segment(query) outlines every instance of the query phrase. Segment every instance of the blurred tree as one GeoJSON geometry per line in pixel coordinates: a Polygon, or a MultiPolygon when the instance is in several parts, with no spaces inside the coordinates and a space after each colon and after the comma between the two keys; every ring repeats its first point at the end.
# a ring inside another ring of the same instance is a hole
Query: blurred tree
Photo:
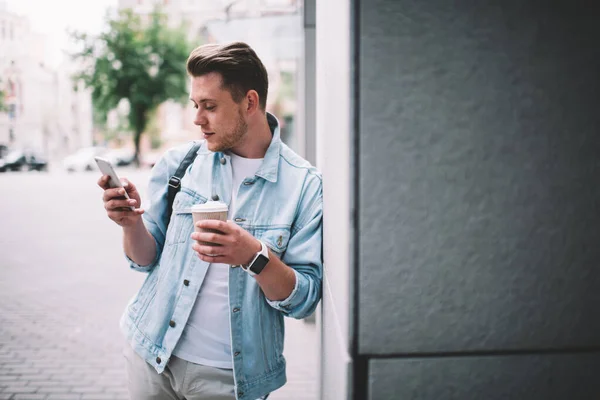
{"type": "Polygon", "coordinates": [[[157,8],[146,21],[128,9],[119,12],[116,17],[105,16],[109,29],[97,36],[90,36],[84,33],[72,32],[72,37],[80,47],[73,57],[83,61],[83,67],[73,79],[83,79],[87,87],[91,88],[96,122],[105,122],[107,113],[116,107],[122,99],[127,99],[130,105],[128,117],[129,125],[134,133],[135,161],[138,166],[140,159],[139,146],[141,137],[147,126],[149,116],[160,104],[169,99],[181,102],[185,102],[188,87],[185,62],[192,47],[186,36],[185,27],[174,29],[168,27],[165,15],[157,8]]]}
{"type": "Polygon", "coordinates": [[[162,144],[160,127],[159,126],[159,119],[157,110],[153,110],[150,114],[148,121],[148,125],[146,131],[150,139],[150,147],[154,150],[159,148],[162,144]]]}
{"type": "Polygon", "coordinates": [[[2,84],[3,81],[1,77],[0,78],[0,112],[4,112],[8,110],[5,101],[5,96],[6,96],[4,88],[2,84]]]}

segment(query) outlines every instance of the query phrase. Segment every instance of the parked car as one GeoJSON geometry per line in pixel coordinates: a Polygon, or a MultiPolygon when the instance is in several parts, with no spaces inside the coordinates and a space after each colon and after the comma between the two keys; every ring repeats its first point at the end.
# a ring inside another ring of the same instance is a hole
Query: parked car
{"type": "Polygon", "coordinates": [[[0,172],[11,171],[31,170],[42,171],[47,171],[48,167],[48,162],[45,156],[44,156],[39,152],[29,149],[22,150],[18,149],[15,149],[8,152],[6,156],[0,160],[0,172]]]}
{"type": "Polygon", "coordinates": [[[103,157],[107,154],[108,150],[107,148],[99,146],[93,146],[82,148],[68,156],[63,161],[63,166],[68,172],[85,171],[89,171],[96,170],[97,168],[94,157],[98,156],[103,157]]]}
{"type": "Polygon", "coordinates": [[[134,152],[127,148],[119,148],[117,149],[112,149],[107,152],[103,157],[110,161],[113,166],[128,166],[133,162],[135,154],[134,152]]]}
{"type": "Polygon", "coordinates": [[[29,166],[29,170],[44,171],[48,171],[48,161],[47,157],[40,153],[32,151],[26,153],[27,162],[29,166]]]}
{"type": "Polygon", "coordinates": [[[0,145],[0,172],[4,172],[5,158],[5,157],[9,151],[8,147],[5,145],[0,145]]]}

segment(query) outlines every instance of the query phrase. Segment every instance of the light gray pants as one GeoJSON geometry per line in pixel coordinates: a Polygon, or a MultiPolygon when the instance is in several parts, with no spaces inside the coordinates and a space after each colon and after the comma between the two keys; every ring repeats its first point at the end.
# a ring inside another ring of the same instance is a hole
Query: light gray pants
{"type": "Polygon", "coordinates": [[[235,400],[233,370],[215,368],[196,364],[172,356],[163,373],[159,375],[154,368],[133,351],[130,345],[126,344],[123,353],[125,357],[127,366],[129,395],[131,400],[235,400]]]}

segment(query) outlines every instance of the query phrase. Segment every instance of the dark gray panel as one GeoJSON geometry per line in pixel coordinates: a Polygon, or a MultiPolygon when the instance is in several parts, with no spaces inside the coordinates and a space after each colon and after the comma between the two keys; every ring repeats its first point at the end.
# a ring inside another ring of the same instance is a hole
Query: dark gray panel
{"type": "Polygon", "coordinates": [[[469,400],[473,399],[498,400],[566,400],[590,400],[600,398],[600,381],[597,374],[600,369],[600,357],[597,353],[584,355],[555,355],[457,358],[407,360],[393,359],[371,361],[369,375],[369,399],[374,400],[396,399],[431,400],[469,400]]]}
{"type": "Polygon", "coordinates": [[[305,0],[303,5],[304,25],[305,28],[314,28],[316,24],[316,0],[305,0]]]}
{"type": "Polygon", "coordinates": [[[564,347],[600,345],[600,320],[596,314],[600,298],[600,99],[600,44],[600,14],[579,2],[486,1],[478,2],[378,0],[360,2],[359,203],[359,349],[361,353],[398,353],[564,347]]]}

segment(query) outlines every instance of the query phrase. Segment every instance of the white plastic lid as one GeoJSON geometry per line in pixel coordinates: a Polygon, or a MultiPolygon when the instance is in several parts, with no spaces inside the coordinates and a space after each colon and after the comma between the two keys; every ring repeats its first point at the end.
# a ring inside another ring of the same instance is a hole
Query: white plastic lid
{"type": "Polygon", "coordinates": [[[191,207],[191,212],[228,212],[228,205],[220,201],[207,201],[206,203],[200,204],[196,204],[191,207]]]}

